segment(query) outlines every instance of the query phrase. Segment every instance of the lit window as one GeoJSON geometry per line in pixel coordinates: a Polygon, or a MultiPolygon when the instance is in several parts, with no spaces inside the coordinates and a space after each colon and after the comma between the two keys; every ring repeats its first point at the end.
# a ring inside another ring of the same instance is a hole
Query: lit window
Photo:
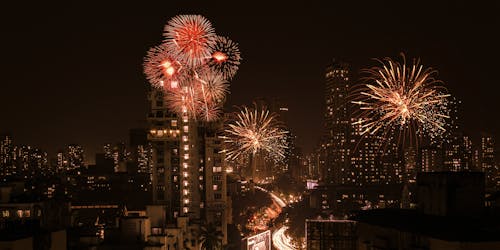
{"type": "Polygon", "coordinates": [[[218,190],[218,185],[213,185],[213,190],[215,190],[213,191],[218,190]]]}
{"type": "Polygon", "coordinates": [[[2,213],[2,217],[9,217],[10,215],[10,214],[9,210],[3,210],[2,213]]]}
{"type": "Polygon", "coordinates": [[[183,130],[186,134],[188,132],[189,128],[188,126],[183,126],[183,130]]]}

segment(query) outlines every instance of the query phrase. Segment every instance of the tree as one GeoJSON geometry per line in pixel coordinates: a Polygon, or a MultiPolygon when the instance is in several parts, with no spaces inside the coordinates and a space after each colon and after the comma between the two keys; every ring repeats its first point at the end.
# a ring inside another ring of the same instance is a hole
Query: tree
{"type": "Polygon", "coordinates": [[[201,233],[200,237],[201,243],[201,249],[206,250],[218,250],[222,249],[222,243],[223,233],[216,228],[216,226],[211,223],[207,224],[209,225],[203,226],[201,228],[201,233]]]}

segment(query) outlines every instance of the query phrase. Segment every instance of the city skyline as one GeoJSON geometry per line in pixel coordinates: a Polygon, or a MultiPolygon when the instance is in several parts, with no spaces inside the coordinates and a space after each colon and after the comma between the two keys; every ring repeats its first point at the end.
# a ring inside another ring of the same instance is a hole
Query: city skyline
{"type": "Polygon", "coordinates": [[[370,3],[332,2],[305,4],[272,2],[250,3],[178,1],[157,3],[73,3],[9,4],[7,15],[2,16],[5,79],[0,91],[0,248],[17,249],[260,249],[300,250],[305,249],[500,249],[500,162],[498,98],[499,87],[494,78],[499,52],[494,31],[500,23],[495,8],[498,4],[417,2],[408,4],[387,1],[370,3]]]}
{"type": "Polygon", "coordinates": [[[230,34],[239,44],[244,62],[231,86],[227,107],[235,105],[249,104],[257,97],[278,97],[288,104],[290,111],[290,127],[306,152],[310,152],[319,140],[323,126],[323,108],[324,70],[333,58],[341,58],[350,63],[355,73],[374,64],[373,57],[397,56],[402,51],[410,57],[420,57],[424,65],[435,68],[451,93],[460,100],[464,130],[474,137],[481,131],[491,132],[498,138],[499,117],[493,115],[498,104],[493,74],[497,63],[495,57],[498,52],[492,31],[499,20],[492,14],[480,14],[475,7],[460,3],[434,5],[430,8],[423,4],[411,10],[395,7],[387,9],[376,5],[360,10],[347,4],[332,6],[325,4],[313,7],[270,5],[264,10],[258,7],[241,8],[227,4],[212,4],[174,3],[175,6],[114,6],[78,5],[70,4],[56,7],[48,5],[25,7],[12,6],[10,16],[2,17],[14,20],[5,29],[10,39],[2,41],[4,47],[11,48],[7,53],[7,73],[1,93],[1,111],[4,118],[0,128],[1,132],[11,132],[15,141],[36,146],[53,153],[71,143],[82,144],[90,157],[102,150],[102,145],[126,140],[129,129],[146,125],[146,80],[141,68],[146,49],[161,42],[161,27],[169,17],[182,13],[199,13],[214,21],[216,28],[224,35],[230,34]],[[429,16],[418,15],[424,9],[429,16]],[[370,20],[378,20],[379,27],[370,20]],[[397,23],[393,19],[404,19],[397,23]]]}

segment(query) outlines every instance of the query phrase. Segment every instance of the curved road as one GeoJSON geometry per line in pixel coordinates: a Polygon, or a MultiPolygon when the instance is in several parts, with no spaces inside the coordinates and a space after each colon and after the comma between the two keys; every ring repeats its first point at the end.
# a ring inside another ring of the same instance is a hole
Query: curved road
{"type": "Polygon", "coordinates": [[[291,238],[285,235],[285,231],[289,228],[287,226],[283,226],[277,230],[272,234],[272,238],[273,244],[277,249],[284,250],[293,250],[297,249],[292,245],[291,238]]]}
{"type": "MultiPolygon", "coordinates": [[[[272,233],[272,242],[274,246],[278,249],[283,250],[295,250],[296,248],[292,245],[291,240],[291,238],[285,235],[285,231],[289,228],[286,226],[282,226],[282,227],[272,233]]],[[[271,197],[277,204],[283,208],[286,207],[286,203],[278,196],[271,192],[261,187],[257,186],[255,186],[255,188],[264,192],[268,193],[271,197]]]]}

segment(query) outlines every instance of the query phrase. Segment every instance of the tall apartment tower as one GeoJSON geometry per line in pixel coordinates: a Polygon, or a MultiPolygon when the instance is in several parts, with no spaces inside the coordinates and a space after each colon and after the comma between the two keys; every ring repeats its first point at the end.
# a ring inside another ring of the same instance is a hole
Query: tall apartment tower
{"type": "Polygon", "coordinates": [[[324,140],[326,154],[324,174],[325,183],[330,184],[341,184],[344,172],[350,167],[350,147],[349,143],[350,125],[350,118],[348,106],[348,92],[350,84],[350,72],[349,65],[341,61],[334,60],[332,64],[327,67],[325,75],[326,80],[325,99],[325,126],[326,132],[324,140]]]}
{"type": "Polygon", "coordinates": [[[445,144],[444,151],[444,170],[451,171],[473,171],[473,162],[472,155],[473,157],[472,146],[472,142],[469,136],[459,133],[455,133],[450,137],[449,142],[445,144]]]}
{"type": "Polygon", "coordinates": [[[4,135],[0,135],[0,176],[2,177],[14,175],[16,174],[16,168],[14,162],[14,148],[11,135],[7,134],[2,134],[4,135]]]}
{"type": "Polygon", "coordinates": [[[165,207],[165,224],[175,224],[178,217],[187,217],[192,221],[203,221],[207,223],[213,223],[224,235],[223,243],[227,244],[227,213],[226,179],[224,161],[224,154],[222,153],[223,141],[220,134],[222,130],[222,123],[204,123],[190,119],[186,113],[179,115],[173,113],[168,110],[161,91],[152,90],[149,94],[150,108],[148,116],[149,130],[147,137],[152,149],[152,192],[154,205],[161,205],[165,207]]]}
{"type": "Polygon", "coordinates": [[[224,161],[225,157],[224,153],[221,153],[223,149],[223,141],[221,133],[223,131],[222,122],[207,124],[198,127],[198,137],[200,166],[199,167],[199,188],[201,196],[201,201],[200,205],[201,211],[201,219],[216,226],[219,231],[223,232],[223,244],[227,244],[227,225],[228,223],[226,213],[231,210],[227,206],[227,199],[226,174],[224,161]]]}
{"type": "Polygon", "coordinates": [[[200,218],[200,195],[198,183],[198,166],[196,142],[197,130],[193,122],[185,115],[181,117],[169,111],[166,107],[163,96],[161,91],[152,90],[149,95],[150,109],[147,119],[150,127],[148,139],[152,146],[153,152],[152,185],[153,203],[157,205],[165,205],[167,213],[166,218],[167,222],[174,223],[177,217],[182,216],[187,216],[196,218],[200,218]]]}
{"type": "Polygon", "coordinates": [[[500,178],[498,177],[499,173],[500,173],[495,161],[495,142],[493,136],[489,134],[483,133],[481,136],[481,151],[480,155],[481,161],[481,168],[485,175],[486,181],[486,185],[488,188],[492,188],[496,187],[500,185],[500,178]]]}

